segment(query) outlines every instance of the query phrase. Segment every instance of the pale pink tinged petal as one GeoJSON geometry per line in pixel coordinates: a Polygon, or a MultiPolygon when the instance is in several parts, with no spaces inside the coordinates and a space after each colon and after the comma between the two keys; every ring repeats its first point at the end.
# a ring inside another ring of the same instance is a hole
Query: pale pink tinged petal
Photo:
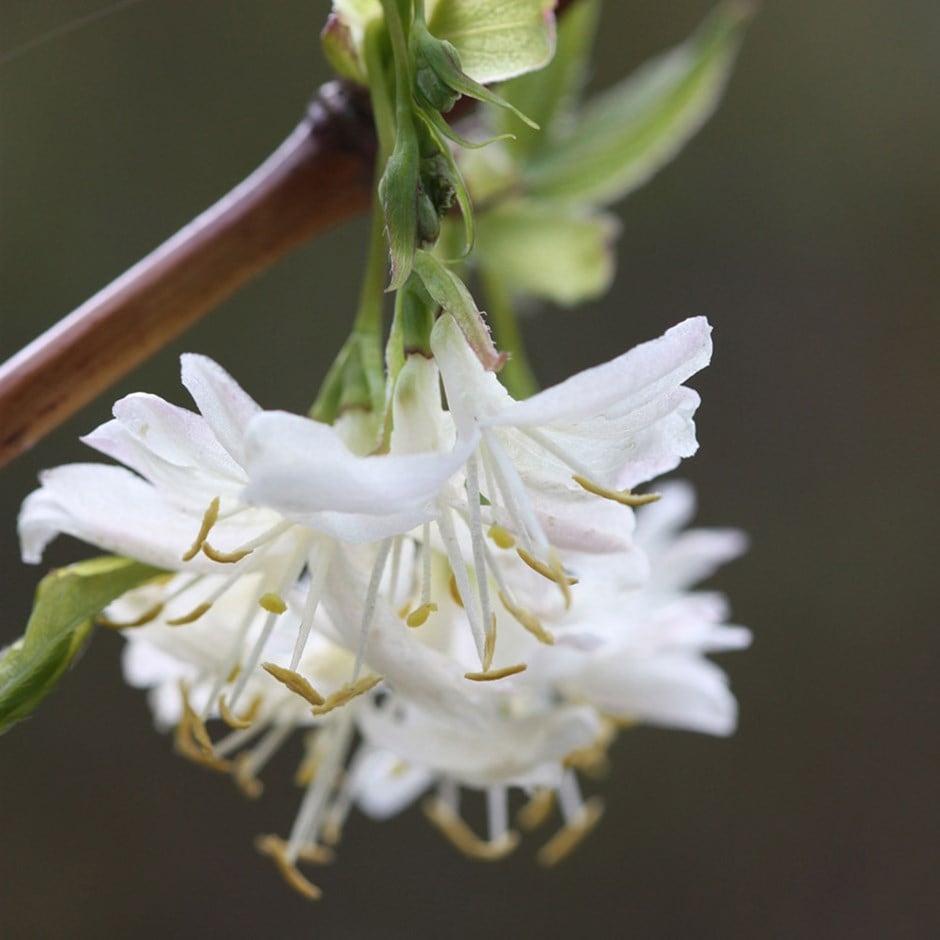
{"type": "Polygon", "coordinates": [[[236,479],[244,479],[244,472],[221,445],[204,418],[189,411],[171,404],[154,395],[139,393],[125,397],[114,404],[113,412],[115,417],[146,448],[167,462],[178,466],[198,468],[236,479]]]}
{"type": "Polygon", "coordinates": [[[435,780],[435,776],[426,770],[406,764],[400,757],[386,750],[372,750],[356,765],[353,787],[356,803],[364,813],[374,819],[382,820],[387,819],[403,810],[429,788],[435,780]]]}
{"type": "Polygon", "coordinates": [[[532,426],[574,421],[602,414],[612,407],[620,414],[641,406],[670,391],[708,364],[711,357],[711,327],[703,316],[684,321],[659,338],[642,344],[609,362],[586,370],[528,399],[513,404],[491,421],[494,425],[532,426]]]}
{"type": "Polygon", "coordinates": [[[460,448],[445,454],[389,455],[360,457],[352,454],[330,426],[295,415],[279,412],[265,412],[250,423],[246,436],[246,462],[250,481],[244,495],[247,501],[276,508],[287,514],[300,515],[323,511],[362,513],[372,515],[390,515],[413,509],[433,498],[439,489],[465,463],[474,441],[464,442],[460,448]]]}
{"type": "Polygon", "coordinates": [[[183,513],[166,503],[153,487],[123,468],[91,464],[73,464],[56,468],[41,474],[42,486],[27,497],[21,509],[18,525],[24,562],[38,563],[46,546],[59,534],[68,534],[114,553],[128,556],[162,568],[177,569],[181,567],[181,555],[192,542],[198,527],[199,519],[183,513]]]}
{"type": "Polygon", "coordinates": [[[657,484],[657,491],[661,496],[660,500],[638,510],[636,520],[636,540],[646,549],[654,553],[668,544],[694,518],[697,502],[694,486],[683,480],[671,480],[657,484]]]}
{"type": "Polygon", "coordinates": [[[214,435],[222,446],[240,466],[244,466],[244,452],[243,437],[248,424],[262,409],[235,381],[222,367],[207,357],[194,354],[184,354],[181,358],[181,376],[183,385],[187,388],[214,435]]]}
{"type": "Polygon", "coordinates": [[[648,723],[718,735],[730,735],[736,727],[737,704],[727,685],[727,678],[721,669],[705,659],[680,655],[666,655],[647,658],[630,658],[605,655],[603,659],[595,656],[589,668],[585,668],[574,687],[601,710],[617,717],[634,718],[648,723]]]}
{"type": "Polygon", "coordinates": [[[740,556],[747,550],[749,539],[741,530],[725,529],[693,529],[677,537],[672,544],[661,549],[656,559],[654,582],[657,589],[669,589],[678,590],[687,589],[710,577],[722,566],[740,556]]]}

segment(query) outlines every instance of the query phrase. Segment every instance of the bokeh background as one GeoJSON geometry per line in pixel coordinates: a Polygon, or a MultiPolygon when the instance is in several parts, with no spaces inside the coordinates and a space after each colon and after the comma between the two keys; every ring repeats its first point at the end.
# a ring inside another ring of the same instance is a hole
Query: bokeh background
{"type": "MultiPolygon", "coordinates": [[[[545,384],[605,358],[691,314],[707,313],[716,327],[716,359],[695,383],[703,395],[699,455],[682,470],[700,488],[702,524],[740,526],[753,535],[752,552],[713,580],[732,597],[735,620],[755,629],[753,650],[723,658],[741,703],[740,733],[727,741],[644,728],[624,736],[614,751],[605,823],[563,867],[545,873],[534,864],[535,839],[496,868],[461,860],[414,811],[382,826],[354,817],[337,864],[320,875],[326,898],[313,907],[290,892],[251,845],[255,832],[287,830],[298,798],[289,781],[291,754],[274,763],[263,799],[249,804],[228,783],[184,763],[152,729],[144,697],[120,682],[120,639],[99,634],[78,667],[32,720],[0,739],[0,933],[4,938],[377,937],[811,937],[931,937],[940,930],[937,572],[937,265],[940,242],[939,7],[935,0],[784,0],[766,3],[751,30],[721,113],[671,167],[622,206],[619,276],[608,299],[575,312],[550,309],[528,323],[532,357],[545,384]]],[[[147,0],[0,66],[0,355],[5,358],[148,251],[249,172],[293,126],[313,88],[328,77],[316,39],[328,4],[298,0],[147,0]]],[[[90,457],[75,438],[107,418],[111,398],[142,388],[184,403],[177,377],[179,352],[192,349],[216,357],[265,405],[304,410],[338,345],[355,297],[365,229],[360,219],[290,256],[0,476],[0,642],[20,633],[40,571],[20,564],[13,523],[41,467],[90,457]]],[[[686,36],[710,6],[707,0],[608,2],[595,62],[595,87],[607,85],[649,55],[686,36]]],[[[97,8],[93,0],[0,0],[0,52],[97,8]]],[[[49,563],[75,560],[83,550],[62,541],[49,563]]]]}

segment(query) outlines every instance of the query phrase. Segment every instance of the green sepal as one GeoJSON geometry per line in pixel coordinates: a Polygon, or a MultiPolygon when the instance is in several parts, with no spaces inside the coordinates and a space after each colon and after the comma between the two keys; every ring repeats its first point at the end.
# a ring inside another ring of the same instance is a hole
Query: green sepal
{"type": "Polygon", "coordinates": [[[420,19],[415,19],[411,32],[413,56],[421,71],[422,81],[416,84],[416,90],[428,105],[436,111],[447,111],[461,94],[508,110],[530,127],[537,130],[538,125],[506,100],[471,78],[462,70],[459,55],[455,47],[445,40],[441,40],[432,35],[420,19]]]}
{"type": "Polygon", "coordinates": [[[523,173],[527,191],[540,197],[598,204],[609,203],[643,184],[678,152],[713,113],[724,90],[751,8],[738,0],[718,6],[688,41],[645,65],[627,79],[590,101],[563,138],[536,154],[523,173]]]}
{"type": "Polygon", "coordinates": [[[118,556],[102,556],[53,571],[41,580],[36,591],[33,609],[23,636],[0,654],[0,734],[31,714],[45,696],[51,692],[90,636],[96,616],[110,603],[128,591],[164,573],[160,569],[118,556]]]}
{"type": "Polygon", "coordinates": [[[511,291],[537,297],[564,305],[572,305],[601,295],[610,287],[614,273],[613,244],[620,226],[614,216],[562,203],[517,199],[500,204],[479,215],[477,222],[478,235],[477,254],[481,267],[495,272],[511,291]]]}
{"type": "Polygon", "coordinates": [[[404,118],[399,108],[395,146],[379,182],[378,191],[385,218],[391,268],[390,281],[387,290],[397,290],[403,285],[411,272],[417,240],[418,211],[417,207],[420,153],[418,137],[412,122],[404,118]]]}
{"type": "Polygon", "coordinates": [[[478,309],[469,291],[461,280],[439,260],[427,251],[419,250],[415,254],[414,271],[421,279],[430,297],[445,311],[453,316],[472,349],[487,370],[496,371],[504,364],[506,356],[497,352],[482,312],[478,309]]]}

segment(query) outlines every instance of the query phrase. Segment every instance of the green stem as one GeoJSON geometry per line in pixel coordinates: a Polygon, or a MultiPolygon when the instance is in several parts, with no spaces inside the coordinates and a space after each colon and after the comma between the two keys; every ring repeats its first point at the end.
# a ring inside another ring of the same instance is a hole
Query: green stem
{"type": "Polygon", "coordinates": [[[486,305],[497,346],[501,352],[509,353],[510,357],[499,372],[499,377],[503,384],[516,399],[528,398],[539,390],[538,382],[528,360],[511,296],[503,280],[489,268],[481,265],[479,271],[486,299],[486,305]]]}

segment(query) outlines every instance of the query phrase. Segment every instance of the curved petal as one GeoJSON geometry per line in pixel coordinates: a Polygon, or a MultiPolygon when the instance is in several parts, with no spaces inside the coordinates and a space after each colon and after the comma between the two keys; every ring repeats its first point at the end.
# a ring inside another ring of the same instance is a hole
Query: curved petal
{"type": "Polygon", "coordinates": [[[468,441],[449,453],[437,454],[358,456],[352,454],[331,426],[295,415],[282,412],[265,412],[251,421],[246,434],[246,464],[250,481],[244,495],[249,502],[272,507],[293,517],[300,517],[322,511],[361,513],[368,515],[390,515],[419,507],[435,496],[438,490],[466,461],[474,442],[468,441]]]}
{"type": "Polygon", "coordinates": [[[184,354],[181,358],[181,381],[188,390],[216,439],[239,465],[244,466],[244,451],[243,438],[245,429],[252,418],[260,412],[261,408],[222,367],[207,357],[194,354],[184,354]]]}
{"type": "Polygon", "coordinates": [[[657,339],[641,344],[609,362],[587,369],[558,384],[523,401],[515,402],[491,422],[495,425],[528,426],[573,421],[606,413],[613,407],[618,414],[624,414],[647,403],[672,390],[707,365],[711,357],[711,328],[705,317],[695,317],[682,322],[657,339]]]}

